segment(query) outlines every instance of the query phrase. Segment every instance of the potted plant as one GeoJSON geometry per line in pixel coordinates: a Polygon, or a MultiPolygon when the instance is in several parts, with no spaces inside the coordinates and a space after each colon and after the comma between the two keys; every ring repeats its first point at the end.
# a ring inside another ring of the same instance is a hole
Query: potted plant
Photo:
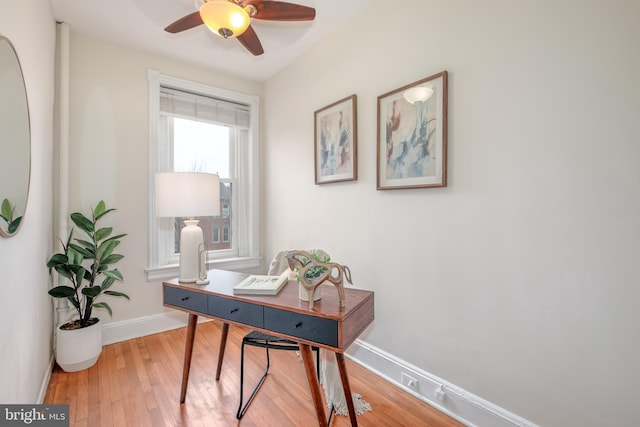
{"type": "MultiPolygon", "coordinates": [[[[326,272],[327,268],[323,266],[314,265],[307,270],[304,276],[307,281],[312,281],[316,279],[326,272]]],[[[295,266],[295,277],[299,287],[299,299],[303,301],[309,301],[309,296],[305,288],[301,284],[301,280],[299,272],[299,267],[295,266]]],[[[330,256],[324,251],[313,250],[310,254],[315,260],[323,262],[330,262],[330,256]]],[[[321,300],[321,288],[319,287],[315,289],[313,296],[313,301],[321,300]]],[[[302,264],[307,264],[310,260],[303,256],[301,259],[302,264]]]]}
{"type": "Polygon", "coordinates": [[[16,232],[22,219],[22,215],[14,218],[15,206],[12,206],[8,199],[5,198],[0,206],[0,218],[4,220],[7,224],[7,231],[10,235],[16,232]]]}
{"type": "Polygon", "coordinates": [[[124,234],[112,235],[112,227],[98,227],[98,222],[107,214],[116,209],[106,209],[104,201],[100,201],[92,211],[91,219],[78,212],[70,214],[71,221],[86,234],[87,239],[73,238],[74,228],[70,232],[66,243],[61,241],[62,252],[54,254],[47,263],[51,275],[54,269],[65,282],[52,288],[47,292],[53,297],[68,300],[75,310],[75,316],[69,321],[59,326],[57,330],[56,360],[63,370],[70,372],[85,369],[95,364],[102,350],[102,329],[98,318],[93,316],[93,308],[105,309],[112,316],[112,310],[108,303],[97,300],[103,295],[107,295],[129,299],[127,294],[109,289],[115,282],[123,280],[123,276],[119,269],[110,267],[121,260],[124,256],[114,252],[124,234]]]}

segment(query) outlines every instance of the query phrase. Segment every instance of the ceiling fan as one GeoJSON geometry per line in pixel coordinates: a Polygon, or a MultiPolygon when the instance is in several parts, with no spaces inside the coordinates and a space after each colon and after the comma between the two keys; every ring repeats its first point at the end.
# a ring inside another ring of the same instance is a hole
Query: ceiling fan
{"type": "Polygon", "coordinates": [[[279,21],[312,21],[315,17],[315,9],[311,7],[279,1],[271,0],[205,0],[200,9],[179,19],[166,27],[165,32],[176,33],[204,24],[214,33],[225,38],[237,38],[244,47],[255,56],[260,55],[264,53],[260,40],[251,26],[251,18],[264,20],[279,21]]]}

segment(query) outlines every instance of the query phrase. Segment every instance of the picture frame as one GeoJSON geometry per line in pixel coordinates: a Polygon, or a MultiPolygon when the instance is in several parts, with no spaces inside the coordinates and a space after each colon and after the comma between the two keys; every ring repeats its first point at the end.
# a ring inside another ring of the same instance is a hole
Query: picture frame
{"type": "Polygon", "coordinates": [[[379,96],[378,95],[377,118],[377,190],[440,187],[447,187],[447,136],[448,74],[446,70],[379,96]]]}
{"type": "Polygon", "coordinates": [[[341,99],[314,112],[314,148],[315,184],[321,184],[346,181],[357,180],[357,96],[354,94],[341,99]]]}

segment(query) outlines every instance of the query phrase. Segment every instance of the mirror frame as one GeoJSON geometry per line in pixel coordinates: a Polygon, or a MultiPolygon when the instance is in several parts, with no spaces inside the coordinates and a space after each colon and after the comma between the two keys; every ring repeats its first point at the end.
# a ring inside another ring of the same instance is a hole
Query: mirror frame
{"type": "MultiPolygon", "coordinates": [[[[26,136],[26,141],[20,142],[19,143],[27,143],[26,176],[26,187],[24,197],[24,204],[23,211],[18,212],[21,219],[15,230],[11,231],[4,225],[5,219],[1,220],[2,224],[0,224],[0,236],[7,238],[16,235],[22,226],[25,214],[29,196],[31,173],[31,164],[32,158],[31,147],[32,149],[31,133],[30,112],[26,86],[21,63],[16,50],[13,44],[7,37],[0,35],[0,43],[5,42],[7,43],[13,53],[22,84],[22,92],[24,93],[25,103],[26,125],[27,123],[26,136]]],[[[2,205],[5,198],[0,197],[0,209],[2,209],[2,205]]],[[[12,209],[16,206],[9,201],[8,201],[12,209]]]]}

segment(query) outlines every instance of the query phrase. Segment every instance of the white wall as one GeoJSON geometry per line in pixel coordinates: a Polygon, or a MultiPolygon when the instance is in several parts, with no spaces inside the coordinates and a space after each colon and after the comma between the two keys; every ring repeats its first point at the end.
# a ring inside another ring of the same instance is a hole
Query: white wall
{"type": "Polygon", "coordinates": [[[102,198],[108,206],[118,209],[104,218],[116,231],[127,234],[118,249],[125,257],[118,265],[125,278],[124,283],[113,285],[130,296],[131,300],[112,299],[108,301],[113,310],[113,318],[100,309],[93,312],[105,321],[105,329],[110,323],[125,322],[163,313],[161,282],[147,282],[145,270],[147,264],[148,166],[149,162],[148,115],[148,69],[153,68],[161,73],[243,93],[261,96],[262,84],[216,73],[140,51],[107,43],[78,34],[71,28],[70,65],[70,129],[69,210],[88,213],[102,198]]]}
{"type": "Polygon", "coordinates": [[[328,39],[266,83],[263,152],[265,222],[263,228],[266,259],[282,248],[326,248],[334,260],[350,265],[356,285],[376,292],[376,320],[365,341],[530,421],[544,426],[592,426],[637,424],[636,403],[640,353],[638,243],[640,239],[640,167],[640,86],[637,81],[640,3],[627,1],[554,1],[518,2],[506,0],[402,0],[378,3],[349,27],[328,39]],[[449,70],[449,187],[442,189],[376,191],[376,96],[444,70],[449,70]],[[358,95],[358,182],[314,186],[313,147],[313,111],[353,93],[358,95]]]}
{"type": "MultiPolygon", "coordinates": [[[[267,83],[264,93],[263,185],[265,258],[284,248],[320,246],[351,267],[356,285],[376,291],[376,320],[365,341],[525,418],[545,426],[634,424],[634,399],[639,378],[640,328],[637,321],[639,221],[639,139],[640,87],[635,80],[640,61],[637,45],[640,4],[623,0],[550,2],[397,0],[393,10],[376,5],[350,28],[328,39],[267,83]],[[449,188],[380,192],[375,189],[376,96],[445,69],[450,72],[449,149],[449,188]],[[355,92],[358,96],[359,181],[319,186],[313,184],[313,111],[355,92]]],[[[101,198],[119,211],[112,217],[116,228],[130,234],[122,245],[125,286],[133,301],[114,301],[114,322],[162,313],[159,283],[146,283],[147,135],[147,68],[242,92],[262,95],[263,86],[75,35],[72,28],[71,65],[71,210],[86,210],[101,198]]],[[[16,237],[0,240],[0,270],[6,291],[0,302],[0,362],[5,368],[0,385],[1,403],[36,401],[49,362],[51,343],[51,308],[44,265],[51,251],[54,20],[47,8],[33,2],[0,0],[0,32],[12,40],[23,66],[29,100],[33,149],[30,195],[22,230],[16,237]]]]}
{"type": "MultiPolygon", "coordinates": [[[[28,2],[12,0],[0,0],[0,34],[10,39],[20,60],[25,80],[30,114],[31,140],[31,175],[28,201],[20,232],[10,239],[0,238],[0,271],[2,294],[0,301],[0,364],[2,371],[0,385],[0,400],[3,404],[38,402],[51,357],[52,314],[50,297],[46,294],[48,287],[48,273],[45,265],[50,253],[51,241],[51,178],[52,170],[51,157],[53,142],[53,124],[55,23],[47,2],[28,2]]],[[[12,153],[2,152],[2,157],[12,153]]]]}

